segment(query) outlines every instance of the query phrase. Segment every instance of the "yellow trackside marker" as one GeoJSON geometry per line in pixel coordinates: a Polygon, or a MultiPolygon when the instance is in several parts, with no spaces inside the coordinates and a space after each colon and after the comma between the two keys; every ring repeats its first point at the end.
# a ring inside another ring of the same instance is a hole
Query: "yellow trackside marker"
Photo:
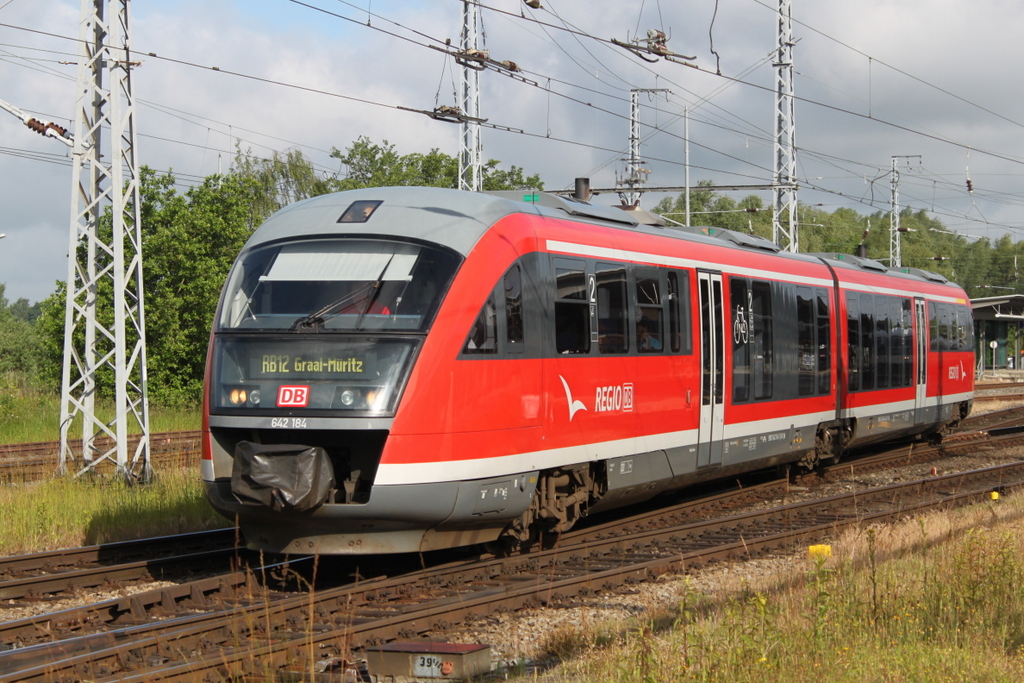
{"type": "Polygon", "coordinates": [[[832,553],[832,549],[830,545],[821,544],[819,545],[812,545],[808,547],[808,554],[810,559],[826,559],[831,557],[832,553]]]}
{"type": "Polygon", "coordinates": [[[997,491],[993,491],[991,492],[990,493],[990,499],[994,501],[995,501],[999,500],[1000,496],[1000,495],[997,491]]]}

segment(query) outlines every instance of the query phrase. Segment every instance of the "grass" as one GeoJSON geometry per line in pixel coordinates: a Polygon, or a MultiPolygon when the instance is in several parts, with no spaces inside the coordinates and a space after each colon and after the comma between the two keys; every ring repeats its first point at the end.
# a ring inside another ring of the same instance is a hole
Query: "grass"
{"type": "MultiPolygon", "coordinates": [[[[60,439],[60,395],[34,387],[24,376],[14,373],[0,374],[0,444],[6,444],[56,441],[60,439]]],[[[199,429],[201,424],[200,407],[167,407],[150,405],[149,417],[151,433],[199,429]]],[[[95,410],[102,420],[112,420],[115,415],[113,402],[108,400],[97,401],[95,410]]],[[[81,437],[80,422],[76,433],[73,424],[71,435],[81,437]]]]}
{"type": "Polygon", "coordinates": [[[20,486],[0,486],[0,527],[5,530],[0,536],[0,555],[11,555],[53,549],[167,535],[230,526],[229,522],[215,513],[204,497],[202,484],[194,468],[162,469],[153,485],[129,487],[118,478],[96,480],[61,478],[20,486]]]}
{"type": "Polygon", "coordinates": [[[1024,523],[1024,502],[1008,499],[959,511],[932,514],[897,526],[865,529],[845,534],[834,546],[835,557],[824,560],[799,559],[789,572],[736,585],[725,597],[701,595],[689,581],[681,582],[679,605],[671,609],[650,604],[641,618],[613,623],[584,619],[543,642],[538,650],[561,664],[546,673],[529,677],[550,683],[706,681],[808,683],[825,680],[857,682],[920,681],[1020,681],[1024,676],[1024,523]]]}

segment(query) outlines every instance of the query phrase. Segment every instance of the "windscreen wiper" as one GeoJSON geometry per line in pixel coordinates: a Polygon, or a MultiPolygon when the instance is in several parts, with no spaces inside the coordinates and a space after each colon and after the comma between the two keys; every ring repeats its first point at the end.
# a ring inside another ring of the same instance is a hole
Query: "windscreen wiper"
{"type": "Polygon", "coordinates": [[[373,284],[373,293],[366,305],[360,314],[356,322],[355,328],[359,329],[363,319],[366,314],[375,302],[381,290],[381,286],[384,276],[394,257],[392,253],[377,279],[373,284]]]}
{"type": "Polygon", "coordinates": [[[347,303],[359,296],[369,291],[373,283],[370,283],[357,290],[352,292],[337,300],[332,302],[313,313],[298,318],[290,327],[288,331],[308,331],[313,328],[320,329],[324,321],[323,316],[335,308],[347,303]]]}
{"type": "Polygon", "coordinates": [[[307,332],[312,330],[321,331],[324,321],[324,316],[334,309],[355,299],[359,296],[372,290],[373,294],[368,299],[368,303],[360,313],[355,326],[357,330],[365,315],[376,300],[379,294],[383,278],[394,257],[392,253],[375,282],[366,285],[327,305],[313,313],[299,318],[290,326],[289,331],[296,332],[307,332]]]}

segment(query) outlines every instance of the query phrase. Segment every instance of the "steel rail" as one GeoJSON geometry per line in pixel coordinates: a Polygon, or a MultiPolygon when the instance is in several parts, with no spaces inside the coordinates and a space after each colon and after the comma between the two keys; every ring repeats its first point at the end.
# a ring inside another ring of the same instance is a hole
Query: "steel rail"
{"type": "Polygon", "coordinates": [[[107,566],[139,559],[150,559],[160,556],[197,552],[206,549],[221,549],[227,546],[234,546],[239,534],[235,528],[227,528],[160,537],[116,542],[4,557],[0,557],[0,579],[10,578],[30,572],[45,572],[49,574],[77,569],[87,565],[103,564],[107,566]]]}
{"type": "Polygon", "coordinates": [[[439,568],[411,577],[399,577],[284,599],[275,603],[240,606],[227,615],[202,615],[187,624],[177,619],[169,631],[17,672],[10,681],[46,680],[67,677],[94,680],[203,680],[210,676],[266,675],[282,669],[308,672],[315,662],[304,660],[337,656],[355,647],[442,630],[472,614],[483,614],[497,604],[513,608],[612,587],[667,571],[730,557],[747,557],[751,553],[820,537],[846,525],[886,519],[928,506],[961,503],[983,497],[993,486],[1012,487],[1024,480],[1024,462],[932,478],[683,526],[603,539],[587,538],[572,547],[561,547],[527,556],[490,560],[474,565],[439,568]],[[911,494],[928,496],[926,500],[903,500],[911,494]]]}

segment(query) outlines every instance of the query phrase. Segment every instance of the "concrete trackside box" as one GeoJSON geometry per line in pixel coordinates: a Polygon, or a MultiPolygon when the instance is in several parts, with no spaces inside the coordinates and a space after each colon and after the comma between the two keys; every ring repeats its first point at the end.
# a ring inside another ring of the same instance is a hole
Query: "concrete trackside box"
{"type": "Polygon", "coordinates": [[[420,641],[391,642],[365,651],[369,672],[376,676],[403,676],[417,678],[432,678],[454,680],[463,680],[489,671],[491,663],[490,646],[478,644],[462,644],[420,641]]]}

